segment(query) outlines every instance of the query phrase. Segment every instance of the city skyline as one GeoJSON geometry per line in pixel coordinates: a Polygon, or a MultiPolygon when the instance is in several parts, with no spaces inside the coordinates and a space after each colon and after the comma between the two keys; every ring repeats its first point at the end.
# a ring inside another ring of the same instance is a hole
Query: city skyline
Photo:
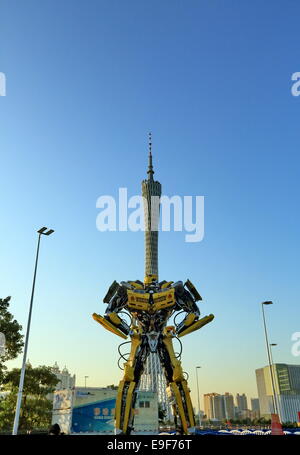
{"type": "MultiPolygon", "coordinates": [[[[214,396],[223,400],[227,397],[232,400],[230,416],[225,417],[224,410],[220,413],[224,414],[223,419],[245,418],[248,417],[243,411],[255,411],[263,410],[261,417],[269,418],[267,407],[272,411],[272,401],[271,399],[273,394],[271,386],[269,370],[269,364],[256,370],[257,396],[249,396],[243,392],[214,391],[206,392],[199,395],[204,406],[200,410],[205,416],[205,396],[214,396]],[[267,392],[268,397],[261,395],[267,392]],[[266,385],[262,386],[264,380],[266,385]],[[260,378],[263,374],[264,379],[260,378]]],[[[80,383],[81,378],[77,378],[79,381],[76,381],[76,376],[69,371],[66,365],[60,369],[58,363],[55,361],[54,365],[50,366],[52,372],[56,374],[59,380],[58,384],[56,385],[55,390],[74,388],[83,388],[94,389],[102,388],[104,389],[112,387],[117,389],[117,384],[101,384],[93,385],[87,384],[86,380],[89,376],[84,376],[84,385],[80,383]]],[[[280,374],[287,369],[292,370],[291,377],[289,384],[297,384],[298,402],[300,402],[299,388],[300,374],[300,365],[273,364],[273,368],[276,373],[275,388],[275,393],[279,398],[280,394],[279,390],[282,388],[281,382],[285,388],[284,393],[289,389],[285,380],[287,372],[282,380],[279,375],[277,380],[278,369],[279,367],[280,374]]],[[[286,403],[281,399],[281,404],[280,413],[283,415],[290,413],[299,407],[296,403],[286,403]],[[286,411],[284,411],[284,406],[287,406],[286,411]]],[[[31,363],[29,358],[26,363],[31,367],[35,367],[31,363]]],[[[199,410],[194,402],[194,410],[199,410]]]]}
{"type": "MultiPolygon", "coordinates": [[[[71,373],[68,369],[66,365],[64,365],[64,368],[60,368],[56,361],[51,368],[52,372],[58,376],[59,380],[58,384],[55,386],[56,390],[67,388],[78,387],[76,388],[84,387],[91,388],[91,386],[84,384],[84,386],[76,383],[76,375],[71,373]]],[[[238,396],[245,396],[252,404],[252,400],[258,400],[258,397],[248,397],[243,392],[243,394],[228,392],[224,392],[231,394],[234,398],[234,403],[238,408],[238,396]]],[[[117,385],[113,384],[102,385],[103,388],[108,388],[112,386],[117,388],[117,385]]],[[[222,395],[222,392],[211,392],[211,394],[217,394],[222,395]]],[[[253,405],[250,406],[242,409],[253,409],[253,405]]],[[[32,366],[29,360],[26,362],[32,366]]],[[[88,377],[89,376],[85,376],[84,379],[88,377]]],[[[99,384],[98,387],[102,387],[99,384]]]]}
{"type": "MultiPolygon", "coordinates": [[[[117,384],[119,379],[117,341],[94,324],[91,313],[104,310],[102,298],[113,279],[144,279],[143,232],[99,232],[96,228],[97,198],[102,195],[117,196],[119,188],[126,187],[129,195],[140,194],[140,181],[145,175],[148,133],[152,131],[156,175],[166,195],[203,195],[205,199],[205,234],[202,242],[186,243],[182,232],[159,232],[159,275],[165,279],[191,279],[204,299],[200,306],[201,314],[215,313],[215,320],[202,331],[187,335],[184,340],[183,367],[189,373],[193,404],[197,403],[195,366],[200,365],[199,384],[201,396],[212,391],[242,391],[249,397],[256,397],[255,370],[267,362],[260,303],[267,299],[275,303],[265,310],[270,341],[278,345],[273,351],[274,362],[298,365],[300,358],[292,355],[292,333],[299,332],[298,227],[300,221],[298,179],[300,138],[298,133],[299,99],[291,95],[291,75],[300,68],[297,38],[299,5],[284,9],[275,0],[271,15],[268,7],[257,0],[230,8],[224,4],[192,1],[189,9],[177,2],[148,5],[135,1],[128,5],[90,1],[88,5],[73,5],[67,0],[58,7],[51,2],[19,4],[3,2],[0,21],[1,69],[6,75],[6,96],[0,98],[0,119],[3,132],[0,139],[2,175],[0,183],[0,200],[2,208],[0,282],[1,297],[12,296],[10,310],[25,332],[26,327],[36,244],[36,230],[44,225],[56,230],[52,236],[42,240],[28,355],[33,365],[66,364],[78,379],[88,375],[90,385],[117,384]],[[95,361],[101,355],[102,363],[95,361]]],[[[8,368],[21,367],[21,357],[7,363],[8,368]]]]}

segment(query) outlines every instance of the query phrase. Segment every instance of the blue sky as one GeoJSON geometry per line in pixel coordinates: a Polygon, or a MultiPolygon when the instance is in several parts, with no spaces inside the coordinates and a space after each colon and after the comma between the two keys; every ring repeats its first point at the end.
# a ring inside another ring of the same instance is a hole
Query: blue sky
{"type": "MultiPolygon", "coordinates": [[[[55,229],[55,234],[42,242],[28,358],[34,365],[58,363],[76,373],[79,386],[89,374],[88,384],[95,386],[118,382],[121,374],[116,365],[118,340],[95,323],[90,314],[104,312],[103,296],[113,280],[144,279],[143,233],[121,232],[100,233],[96,228],[96,200],[101,194],[117,196],[119,187],[127,187],[129,196],[139,194],[147,163],[147,134],[152,131],[155,174],[166,195],[205,195],[205,239],[199,243],[186,243],[182,232],[160,233],[159,262],[160,278],[174,280],[190,278],[203,296],[202,314],[215,313],[215,320],[200,331],[185,337],[183,363],[190,376],[190,385],[195,398],[195,365],[201,365],[200,392],[245,392],[250,396],[257,396],[254,369],[267,364],[259,302],[271,299],[276,304],[266,309],[271,341],[278,343],[273,357],[277,362],[300,363],[300,359],[291,355],[291,334],[299,330],[299,131],[300,99],[291,95],[291,75],[300,69],[299,24],[300,7],[298,1],[235,1],[231,0],[165,1],[30,1],[2,0],[0,19],[0,69],[7,77],[7,96],[0,98],[1,231],[0,296],[12,295],[11,310],[25,328],[27,317],[36,242],[35,230],[44,225],[55,229]]],[[[19,358],[9,366],[20,366],[19,358]]]]}

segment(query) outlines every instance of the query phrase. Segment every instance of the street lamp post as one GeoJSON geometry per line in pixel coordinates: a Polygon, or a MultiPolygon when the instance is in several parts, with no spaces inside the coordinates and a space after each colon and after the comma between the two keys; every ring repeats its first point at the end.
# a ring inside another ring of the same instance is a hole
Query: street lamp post
{"type": "Polygon", "coordinates": [[[18,431],[19,421],[23,390],[25,374],[28,345],[30,329],[33,303],[37,270],[38,262],[39,255],[40,241],[42,235],[46,235],[48,236],[52,234],[54,230],[43,227],[37,231],[39,235],[38,236],[38,240],[36,254],[34,273],[30,303],[26,334],[24,348],[22,365],[20,377],[16,408],[13,429],[12,435],[17,435],[18,431]]]}
{"type": "Polygon", "coordinates": [[[273,411],[278,414],[278,411],[276,406],[275,397],[275,390],[273,373],[271,363],[270,347],[269,343],[268,338],[266,323],[264,309],[264,305],[269,305],[274,303],[271,301],[264,301],[266,302],[262,302],[262,310],[263,318],[264,328],[266,343],[268,357],[270,373],[271,377],[272,389],[273,393],[272,395],[273,411]]]}
{"type": "MultiPolygon", "coordinates": [[[[278,346],[277,345],[277,343],[270,343],[270,356],[272,368],[272,369],[274,373],[274,364],[272,352],[272,347],[278,346]]],[[[279,417],[281,421],[279,407],[277,398],[277,394],[275,390],[275,395],[274,395],[276,407],[277,408],[277,412],[279,416],[279,417]]]]}
{"type": "Polygon", "coordinates": [[[270,354],[271,362],[272,366],[274,364],[273,360],[272,351],[272,347],[278,346],[277,345],[277,343],[270,343],[270,354]]]}
{"type": "Polygon", "coordinates": [[[201,421],[200,412],[200,398],[199,391],[198,374],[198,369],[202,368],[200,367],[202,366],[196,366],[196,373],[197,389],[198,405],[198,412],[199,428],[200,428],[201,421]]]}

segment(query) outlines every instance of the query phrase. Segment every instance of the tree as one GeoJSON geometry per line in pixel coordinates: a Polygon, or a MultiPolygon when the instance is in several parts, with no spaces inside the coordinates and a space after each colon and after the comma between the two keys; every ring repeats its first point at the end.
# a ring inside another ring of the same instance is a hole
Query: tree
{"type": "Polygon", "coordinates": [[[117,386],[113,384],[109,385],[106,387],[109,389],[115,390],[118,390],[118,386],[117,386]]]}
{"type": "Polygon", "coordinates": [[[16,358],[19,353],[21,353],[23,345],[23,336],[21,333],[22,327],[14,318],[14,317],[8,310],[9,305],[11,297],[7,297],[4,299],[0,299],[0,333],[4,334],[5,340],[5,347],[4,352],[0,352],[0,384],[2,383],[4,375],[6,368],[3,362],[16,358]]]}
{"type": "MultiPolygon", "coordinates": [[[[44,428],[49,427],[51,420],[52,402],[46,397],[55,390],[55,385],[59,382],[56,376],[51,370],[51,367],[41,366],[34,368],[29,364],[26,368],[19,426],[19,430],[31,430],[35,428],[44,428]]],[[[17,398],[17,394],[20,376],[20,369],[14,369],[5,374],[3,382],[4,388],[9,393],[0,402],[0,430],[6,431],[12,428],[16,403],[17,398]]]]}

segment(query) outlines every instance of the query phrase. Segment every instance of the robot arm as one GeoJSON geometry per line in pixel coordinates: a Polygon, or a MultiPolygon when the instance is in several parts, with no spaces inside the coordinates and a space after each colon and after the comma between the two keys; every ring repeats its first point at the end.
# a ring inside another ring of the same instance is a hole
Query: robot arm
{"type": "Polygon", "coordinates": [[[211,314],[200,319],[199,320],[200,313],[199,309],[195,301],[203,300],[200,295],[192,283],[188,279],[185,284],[179,281],[173,285],[175,288],[175,294],[177,303],[180,308],[187,313],[185,318],[176,328],[176,333],[179,338],[187,334],[199,329],[214,319],[214,315],[211,314]]]}
{"type": "Polygon", "coordinates": [[[127,335],[129,334],[130,328],[126,322],[120,318],[117,313],[121,311],[127,301],[127,296],[126,287],[122,282],[120,286],[115,280],[110,287],[106,295],[103,300],[103,302],[108,304],[104,317],[93,312],[93,318],[105,328],[108,330],[124,339],[127,339],[127,335]]]}

